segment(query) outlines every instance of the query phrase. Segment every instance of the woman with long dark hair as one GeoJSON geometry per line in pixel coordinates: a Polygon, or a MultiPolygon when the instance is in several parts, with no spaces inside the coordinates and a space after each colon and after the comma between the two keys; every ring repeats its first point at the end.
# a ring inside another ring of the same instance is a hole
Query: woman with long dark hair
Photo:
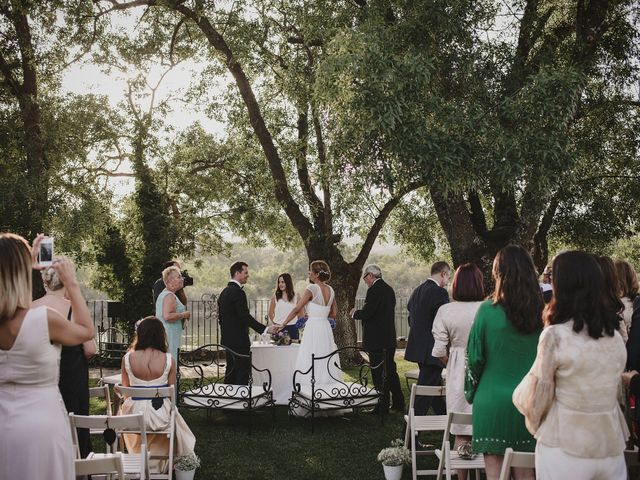
{"type": "Polygon", "coordinates": [[[634,317],[634,312],[637,319],[638,314],[637,310],[640,309],[640,306],[636,300],[640,289],[640,285],[638,281],[637,275],[633,267],[629,262],[622,260],[616,260],[615,265],[618,289],[617,293],[619,298],[623,305],[622,317],[627,334],[627,350],[630,351],[629,343],[631,340],[631,333],[634,317]]]}
{"type": "MultiPolygon", "coordinates": [[[[514,245],[509,245],[498,252],[493,262],[493,275],[495,289],[490,299],[480,305],[470,332],[467,347],[467,364],[465,382],[465,394],[468,402],[473,405],[473,451],[484,454],[487,478],[493,480],[499,477],[505,449],[509,447],[519,451],[535,451],[535,440],[525,427],[524,419],[514,406],[511,399],[514,389],[530,368],[536,355],[536,347],[542,326],[541,315],[543,308],[543,298],[538,284],[536,271],[530,255],[524,248],[514,245]]],[[[517,479],[533,479],[534,473],[532,469],[515,468],[514,475],[517,479]]]]}
{"type": "MultiPolygon", "coordinates": [[[[121,370],[123,386],[146,387],[176,385],[176,361],[168,351],[168,343],[164,325],[156,316],[149,316],[141,320],[136,326],[136,336],[131,348],[123,357],[121,370]]],[[[147,432],[147,444],[150,454],[156,456],[167,456],[169,451],[169,440],[166,435],[154,434],[152,432],[166,429],[171,419],[171,406],[165,398],[159,408],[153,405],[151,400],[145,400],[126,398],[121,407],[119,415],[140,413],[144,415],[147,432]]],[[[180,456],[193,452],[195,437],[180,414],[176,412],[175,421],[175,455],[180,456]]],[[[128,452],[140,453],[140,435],[125,433],[124,438],[128,452]]],[[[150,463],[151,473],[165,472],[167,468],[167,461],[152,459],[150,463]]]]}
{"type": "Polygon", "coordinates": [[[615,311],[618,315],[621,323],[621,327],[619,331],[626,344],[628,337],[628,328],[624,321],[624,314],[625,306],[619,295],[619,283],[617,271],[613,260],[607,256],[597,256],[595,258],[602,272],[604,282],[602,291],[602,295],[605,302],[609,309],[615,311]]]}
{"type": "Polygon", "coordinates": [[[626,361],[625,345],[619,332],[621,319],[606,295],[603,271],[592,255],[577,251],[568,251],[558,255],[553,261],[552,277],[554,296],[544,313],[545,328],[540,337],[536,359],[529,373],[514,392],[513,400],[518,409],[525,415],[527,428],[537,438],[536,457],[537,478],[545,480],[573,478],[606,479],[627,479],[623,453],[629,432],[617,400],[621,377],[626,361]]]}
{"type": "MultiPolygon", "coordinates": [[[[292,278],[289,273],[282,273],[278,278],[275,291],[270,301],[268,315],[270,320],[276,324],[281,325],[296,305],[299,300],[299,296],[295,293],[292,278]]],[[[299,335],[298,328],[294,325],[290,324],[283,328],[283,331],[288,333],[292,339],[298,339],[299,335]]]]}

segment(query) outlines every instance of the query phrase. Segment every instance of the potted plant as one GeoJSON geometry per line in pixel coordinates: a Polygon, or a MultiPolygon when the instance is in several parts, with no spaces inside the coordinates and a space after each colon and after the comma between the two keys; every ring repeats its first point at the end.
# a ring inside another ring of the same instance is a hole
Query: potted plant
{"type": "Polygon", "coordinates": [[[391,447],[388,447],[381,450],[377,457],[378,461],[382,462],[385,478],[388,480],[400,480],[402,476],[403,464],[409,464],[411,460],[411,456],[409,450],[404,446],[404,442],[400,439],[396,439],[391,442],[391,447]]]}
{"type": "Polygon", "coordinates": [[[177,457],[174,466],[177,480],[193,480],[195,473],[196,468],[200,467],[200,458],[193,452],[188,455],[177,457]]]}

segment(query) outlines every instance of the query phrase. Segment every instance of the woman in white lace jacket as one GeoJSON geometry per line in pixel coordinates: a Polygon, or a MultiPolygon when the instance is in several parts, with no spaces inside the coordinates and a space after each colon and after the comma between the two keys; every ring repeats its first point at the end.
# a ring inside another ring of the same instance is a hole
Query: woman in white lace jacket
{"type": "Polygon", "coordinates": [[[514,404],[525,417],[527,427],[537,440],[536,455],[536,474],[538,479],[564,479],[568,478],[603,479],[627,479],[623,453],[629,432],[618,402],[621,376],[626,360],[625,345],[619,332],[620,322],[617,312],[611,311],[603,297],[604,279],[601,270],[591,254],[570,250],[559,255],[553,261],[553,300],[544,311],[545,328],[540,336],[536,359],[530,371],[513,393],[514,404]]]}

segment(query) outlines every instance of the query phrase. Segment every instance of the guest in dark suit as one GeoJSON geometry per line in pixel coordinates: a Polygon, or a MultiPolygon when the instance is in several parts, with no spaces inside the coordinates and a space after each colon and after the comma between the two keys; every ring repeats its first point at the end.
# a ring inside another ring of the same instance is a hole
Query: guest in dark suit
{"type": "MultiPolygon", "coordinates": [[[[153,296],[153,303],[154,309],[158,297],[166,287],[166,286],[162,277],[160,277],[154,284],[152,288],[153,296]]],[[[183,305],[187,306],[187,296],[183,287],[175,292],[175,294],[183,305]]],[[[180,262],[176,260],[172,260],[165,263],[163,267],[163,271],[164,270],[169,267],[174,266],[181,268],[180,262]]]]}
{"type": "MultiPolygon", "coordinates": [[[[419,371],[418,385],[442,385],[442,371],[444,366],[440,360],[432,356],[432,352],[434,345],[434,338],[432,332],[433,323],[439,307],[449,302],[449,296],[444,287],[448,282],[450,275],[450,267],[446,262],[440,261],[432,264],[430,277],[413,291],[408,302],[410,332],[405,352],[405,360],[418,363],[420,372],[419,371]]],[[[434,408],[435,414],[446,414],[446,405],[443,397],[417,397],[415,404],[415,415],[426,415],[430,405],[434,408]]]]}
{"type": "Polygon", "coordinates": [[[381,403],[377,408],[381,408],[384,413],[388,413],[390,392],[393,400],[391,408],[396,411],[404,412],[404,397],[402,392],[394,358],[396,346],[395,311],[396,299],[394,291],[382,278],[382,273],[379,266],[371,264],[364,269],[363,279],[368,288],[363,308],[359,310],[351,309],[351,318],[363,321],[363,346],[368,353],[371,365],[378,365],[384,361],[386,372],[386,381],[383,386],[383,373],[382,369],[373,370],[373,378],[374,386],[379,390],[383,390],[383,398],[381,403]]]}
{"type": "MultiPolygon", "coordinates": [[[[231,279],[226,287],[221,293],[218,299],[219,320],[221,331],[221,344],[240,354],[248,355],[250,351],[249,327],[261,334],[265,332],[273,333],[275,326],[269,328],[255,320],[249,311],[246,294],[243,289],[249,278],[248,265],[243,262],[235,262],[230,268],[231,279]]],[[[234,358],[227,354],[226,374],[224,380],[225,384],[247,385],[251,366],[246,358],[234,358]]]]}

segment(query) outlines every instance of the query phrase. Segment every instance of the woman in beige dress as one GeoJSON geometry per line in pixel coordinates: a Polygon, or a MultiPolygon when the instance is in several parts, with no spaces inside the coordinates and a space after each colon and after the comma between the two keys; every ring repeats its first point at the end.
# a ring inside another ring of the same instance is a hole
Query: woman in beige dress
{"type": "Polygon", "coordinates": [[[56,261],[53,266],[66,288],[74,313],[73,321],[69,321],[57,311],[45,306],[31,309],[32,281],[32,269],[41,269],[37,263],[37,255],[42,236],[38,236],[31,249],[24,238],[11,234],[0,234],[0,424],[2,431],[0,438],[0,479],[42,479],[75,480],[74,455],[68,417],[58,386],[60,345],[78,345],[93,338],[94,329],[72,265],[66,260],[56,261]]]}
{"type": "MultiPolygon", "coordinates": [[[[125,354],[122,361],[122,386],[159,387],[173,385],[175,388],[176,378],[176,362],[168,351],[166,332],[162,323],[157,317],[149,316],[140,322],[136,330],[136,338],[130,351],[125,354]]],[[[164,430],[169,426],[171,406],[168,400],[164,399],[162,406],[156,410],[151,400],[138,400],[126,397],[118,414],[128,414],[143,413],[147,430],[147,442],[150,455],[167,456],[169,451],[169,439],[164,435],[149,434],[149,432],[164,430]]],[[[180,456],[192,453],[195,445],[195,437],[180,414],[176,412],[175,439],[175,455],[180,456]]],[[[123,435],[128,452],[140,453],[140,436],[132,435],[123,435]]],[[[166,472],[167,466],[165,461],[151,460],[150,465],[151,472],[166,472]]]]}
{"type": "Polygon", "coordinates": [[[625,346],[619,331],[621,327],[618,314],[604,295],[604,276],[593,256],[584,252],[568,251],[557,256],[553,262],[553,299],[544,312],[545,328],[540,336],[536,358],[530,371],[513,393],[514,404],[525,417],[527,427],[537,440],[536,453],[536,471],[538,480],[575,479],[625,480],[627,475],[623,453],[629,432],[618,402],[621,378],[626,358],[625,346]]]}
{"type": "MultiPolygon", "coordinates": [[[[472,408],[466,400],[464,392],[465,366],[466,349],[468,336],[476,313],[484,297],[484,290],[482,273],[477,266],[471,263],[466,263],[457,268],[453,277],[452,292],[453,302],[444,305],[439,308],[435,318],[432,331],[435,343],[432,353],[434,357],[439,358],[447,368],[446,391],[447,412],[471,413],[472,408]]],[[[453,425],[450,432],[455,435],[454,448],[471,441],[472,426],[453,425]]],[[[466,470],[457,471],[459,480],[466,480],[466,470]]]]}

